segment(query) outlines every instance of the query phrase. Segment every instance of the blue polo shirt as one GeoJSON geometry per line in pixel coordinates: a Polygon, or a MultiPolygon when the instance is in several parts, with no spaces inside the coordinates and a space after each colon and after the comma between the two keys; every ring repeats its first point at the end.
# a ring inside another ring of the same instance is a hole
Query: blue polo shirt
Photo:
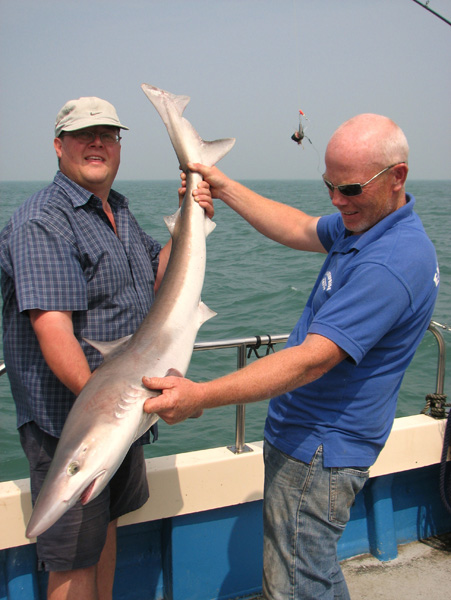
{"type": "Polygon", "coordinates": [[[50,311],[73,311],[74,333],[82,346],[92,371],[102,362],[101,354],[82,339],[109,341],[133,334],[148,312],[154,298],[154,283],[159,261],[160,245],[142,230],[129,210],[127,198],[112,190],[108,199],[118,228],[116,236],[103,210],[101,200],[58,172],[52,184],[29,198],[15,213],[0,235],[0,259],[3,302],[3,343],[5,362],[17,411],[17,426],[33,420],[49,434],[58,438],[75,397],[54,375],[45,362],[28,316],[28,309],[39,309],[50,311]]]}
{"type": "Polygon", "coordinates": [[[350,356],[316,381],[270,400],[264,436],[273,445],[288,455],[308,463],[319,445],[323,445],[325,467],[369,466],[374,463],[390,432],[395,414],[397,397],[403,376],[430,322],[438,292],[439,274],[435,250],[413,208],[416,200],[407,194],[407,203],[363,234],[350,236],[345,229],[340,213],[321,218],[318,223],[318,235],[328,254],[302,315],[290,336],[287,347],[301,344],[308,333],[317,334],[332,340],[350,356]]]}

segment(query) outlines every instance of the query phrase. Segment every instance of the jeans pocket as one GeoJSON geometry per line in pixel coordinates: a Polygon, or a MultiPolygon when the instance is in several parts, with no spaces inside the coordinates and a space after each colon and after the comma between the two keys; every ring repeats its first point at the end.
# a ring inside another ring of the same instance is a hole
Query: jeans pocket
{"type": "Polygon", "coordinates": [[[330,473],[329,506],[329,521],[334,524],[344,528],[348,522],[350,517],[350,510],[355,500],[356,495],[363,487],[369,476],[369,468],[348,467],[346,468],[331,468],[330,473]]]}

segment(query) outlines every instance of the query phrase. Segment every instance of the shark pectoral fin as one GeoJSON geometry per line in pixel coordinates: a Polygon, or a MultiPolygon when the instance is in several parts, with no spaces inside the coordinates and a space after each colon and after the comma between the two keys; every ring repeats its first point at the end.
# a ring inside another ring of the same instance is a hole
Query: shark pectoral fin
{"type": "Polygon", "coordinates": [[[202,163],[208,166],[213,166],[228,153],[235,143],[235,138],[225,138],[209,142],[204,140],[203,139],[200,150],[202,163]]]}
{"type": "Polygon", "coordinates": [[[200,325],[201,325],[210,319],[217,315],[217,313],[210,309],[204,302],[200,301],[199,305],[198,307],[199,309],[198,314],[199,312],[200,325]]]}
{"type": "Polygon", "coordinates": [[[164,221],[168,229],[172,236],[174,232],[176,224],[177,221],[180,213],[180,207],[174,214],[167,216],[164,217],[164,221]]]}
{"type": "MultiPolygon", "coordinates": [[[[140,437],[153,425],[158,421],[159,417],[158,413],[152,413],[148,414],[143,411],[141,418],[135,437],[133,441],[136,441],[140,437]]],[[[169,368],[164,377],[172,376],[179,377],[184,377],[184,375],[178,370],[174,368],[169,368]]],[[[146,398],[158,395],[162,392],[152,391],[146,389],[144,394],[146,398]]]]}
{"type": "Polygon", "coordinates": [[[117,350],[125,348],[129,341],[132,335],[131,335],[112,341],[99,341],[91,340],[87,338],[82,338],[84,340],[101,353],[104,358],[110,355],[117,350]]]}

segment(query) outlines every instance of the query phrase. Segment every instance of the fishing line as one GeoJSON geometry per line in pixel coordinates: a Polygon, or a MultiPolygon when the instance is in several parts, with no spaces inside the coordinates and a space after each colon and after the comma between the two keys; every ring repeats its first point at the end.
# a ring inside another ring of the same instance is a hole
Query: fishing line
{"type": "MultiPolygon", "coordinates": [[[[311,140],[306,134],[310,121],[303,111],[299,107],[299,119],[297,128],[291,137],[291,139],[304,149],[302,142],[306,139],[308,141],[316,153],[318,161],[317,166],[317,171],[320,175],[320,164],[321,158],[318,150],[311,140]],[[305,126],[303,123],[303,119],[306,121],[305,126]]],[[[300,102],[302,96],[301,79],[301,71],[300,58],[301,54],[300,45],[300,40],[298,24],[297,4],[297,0],[293,0],[293,26],[294,32],[293,36],[295,41],[295,49],[297,80],[297,96],[300,102]]]]}
{"type": "Polygon", "coordinates": [[[300,47],[298,31],[298,18],[297,11],[296,0],[293,0],[293,17],[294,35],[293,35],[295,42],[295,51],[296,63],[297,77],[298,91],[297,96],[300,101],[302,95],[301,82],[301,76],[300,59],[299,61],[300,53],[300,47]]]}

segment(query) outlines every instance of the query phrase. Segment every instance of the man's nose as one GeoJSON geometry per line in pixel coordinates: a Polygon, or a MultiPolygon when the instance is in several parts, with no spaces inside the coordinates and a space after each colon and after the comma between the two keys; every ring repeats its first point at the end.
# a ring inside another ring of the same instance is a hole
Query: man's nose
{"type": "Polygon", "coordinates": [[[101,138],[101,133],[97,133],[93,132],[94,136],[94,138],[91,143],[92,144],[97,144],[97,142],[101,145],[103,145],[103,142],[101,138]]]}
{"type": "Polygon", "coordinates": [[[339,188],[334,188],[334,190],[333,191],[329,190],[329,195],[331,199],[333,206],[337,207],[345,205],[348,201],[347,197],[342,194],[338,189],[339,188]]]}

